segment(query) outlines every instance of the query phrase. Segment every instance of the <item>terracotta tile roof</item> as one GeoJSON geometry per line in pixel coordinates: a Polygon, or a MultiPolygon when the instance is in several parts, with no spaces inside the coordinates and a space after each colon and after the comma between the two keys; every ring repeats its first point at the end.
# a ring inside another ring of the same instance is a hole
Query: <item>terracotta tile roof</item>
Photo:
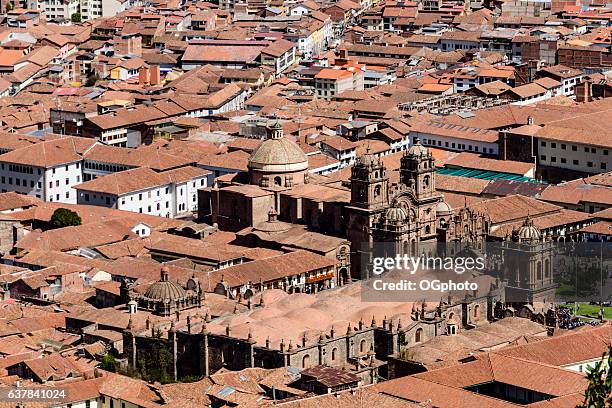
{"type": "Polygon", "coordinates": [[[604,187],[577,182],[578,183],[570,183],[548,186],[540,195],[539,199],[546,201],[562,204],[578,205],[582,203],[595,203],[608,205],[612,205],[612,191],[609,187],[604,187]]]}
{"type": "Polygon", "coordinates": [[[193,163],[193,160],[167,153],[153,146],[142,146],[135,149],[128,149],[100,144],[97,144],[83,155],[86,160],[123,165],[131,167],[148,167],[154,170],[161,171],[183,166],[193,163]]]}
{"type": "Polygon", "coordinates": [[[315,79],[320,79],[339,80],[344,78],[348,78],[353,76],[352,72],[345,70],[328,68],[324,68],[315,75],[315,79]]]}
{"type": "Polygon", "coordinates": [[[117,220],[105,221],[105,222],[86,224],[78,226],[61,228],[42,232],[32,232],[26,235],[15,244],[15,248],[29,250],[36,249],[58,251],[64,251],[77,249],[83,247],[92,247],[113,242],[121,241],[129,237],[136,236],[131,232],[131,228],[124,223],[117,220]]]}
{"type": "Polygon", "coordinates": [[[20,148],[4,154],[0,155],[0,161],[7,163],[14,163],[39,167],[48,168],[79,161],[82,159],[82,155],[85,150],[93,146],[96,142],[90,139],[75,137],[70,136],[42,142],[20,148]]]}
{"type": "Polygon", "coordinates": [[[182,58],[183,63],[188,62],[204,63],[205,62],[232,62],[251,63],[255,61],[266,47],[265,45],[252,45],[248,46],[238,45],[215,45],[193,44],[189,44],[186,49],[182,58]]]}
{"type": "Polygon", "coordinates": [[[229,287],[233,288],[241,286],[249,282],[257,283],[261,280],[265,283],[275,281],[282,278],[290,276],[297,275],[326,268],[333,268],[336,262],[332,259],[306,251],[295,251],[275,257],[257,260],[233,266],[221,270],[211,271],[210,276],[212,281],[218,283],[223,280],[229,287]]]}
{"type": "Polygon", "coordinates": [[[578,232],[591,234],[606,235],[612,235],[612,221],[600,221],[593,224],[578,230],[578,232]]]}
{"type": "Polygon", "coordinates": [[[139,168],[113,173],[73,186],[75,189],[80,190],[105,193],[119,196],[134,192],[152,188],[164,186],[169,184],[169,178],[146,167],[139,168]]]}
{"type": "Polygon", "coordinates": [[[468,140],[473,140],[482,142],[493,143],[497,142],[498,138],[498,132],[476,127],[464,126],[457,125],[443,121],[439,121],[435,119],[429,119],[417,118],[411,124],[411,132],[426,134],[438,135],[446,137],[451,137],[468,140]]]}
{"type": "Polygon", "coordinates": [[[295,44],[287,40],[279,39],[274,42],[262,50],[261,49],[261,53],[264,54],[270,55],[275,57],[279,57],[283,55],[295,47],[295,44]]]}
{"type": "Polygon", "coordinates": [[[493,225],[498,224],[521,220],[529,215],[535,218],[539,216],[558,212],[561,207],[528,197],[517,195],[497,198],[484,201],[470,205],[469,208],[473,210],[487,215],[491,220],[493,225]]]}
{"type": "Polygon", "coordinates": [[[520,175],[523,176],[532,171],[534,167],[533,163],[529,163],[494,159],[482,156],[476,153],[462,152],[449,160],[445,164],[446,167],[457,167],[507,173],[520,175]]]}

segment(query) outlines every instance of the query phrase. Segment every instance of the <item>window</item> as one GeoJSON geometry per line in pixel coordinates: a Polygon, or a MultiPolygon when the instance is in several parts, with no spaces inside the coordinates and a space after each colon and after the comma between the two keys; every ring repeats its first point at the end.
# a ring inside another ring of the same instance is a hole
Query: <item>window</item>
{"type": "Polygon", "coordinates": [[[56,184],[55,182],[56,187],[59,187],[59,180],[56,180],[56,184]]]}
{"type": "Polygon", "coordinates": [[[142,200],[142,193],[139,193],[138,198],[140,200],[142,200]]]}
{"type": "Polygon", "coordinates": [[[601,162],[601,166],[600,167],[602,170],[606,170],[607,168],[607,166],[605,162],[601,162]]]}
{"type": "Polygon", "coordinates": [[[161,204],[159,203],[157,203],[157,210],[159,211],[161,208],[161,204]]]}
{"type": "Polygon", "coordinates": [[[42,186],[42,183],[41,182],[37,182],[37,187],[39,190],[42,186]]]}
{"type": "Polygon", "coordinates": [[[69,192],[66,192],[65,196],[67,200],[68,198],[69,200],[69,192]]]}
{"type": "Polygon", "coordinates": [[[541,160],[545,161],[546,159],[546,155],[541,155],[540,158],[541,160]]]}
{"type": "Polygon", "coordinates": [[[16,178],[15,181],[16,185],[19,186],[21,185],[20,180],[21,179],[16,178]]]}
{"type": "Polygon", "coordinates": [[[542,147],[546,147],[546,142],[545,141],[541,141],[541,145],[542,147]]]}
{"type": "Polygon", "coordinates": [[[65,180],[65,184],[68,185],[69,185],[69,178],[66,178],[65,180]]]}
{"type": "Polygon", "coordinates": [[[579,165],[579,160],[573,160],[573,164],[575,165],[579,165]]]}
{"type": "Polygon", "coordinates": [[[551,148],[556,148],[556,143],[552,142],[551,143],[551,148]]]}
{"type": "Polygon", "coordinates": [[[87,192],[84,196],[85,200],[86,201],[88,202],[90,200],[89,195],[87,192]]]}
{"type": "Polygon", "coordinates": [[[30,187],[33,188],[34,186],[34,182],[32,179],[30,182],[30,187]]]}
{"type": "Polygon", "coordinates": [[[1,182],[4,183],[5,183],[5,176],[2,176],[1,178],[1,182]]]}
{"type": "Polygon", "coordinates": [[[561,144],[561,148],[562,150],[566,150],[566,144],[561,144]]]}
{"type": "Polygon", "coordinates": [[[608,150],[606,149],[604,149],[603,152],[604,155],[608,155],[608,150]]]}
{"type": "Polygon", "coordinates": [[[551,162],[556,162],[556,157],[555,156],[551,156],[551,162]]]}
{"type": "Polygon", "coordinates": [[[590,149],[588,147],[584,147],[584,149],[585,153],[589,153],[590,149]]]}
{"type": "Polygon", "coordinates": [[[567,162],[566,158],[562,158],[560,159],[561,163],[565,164],[567,162]]]}
{"type": "Polygon", "coordinates": [[[359,351],[363,354],[366,353],[367,349],[367,344],[365,339],[362,339],[360,343],[359,351]]]}
{"type": "Polygon", "coordinates": [[[572,147],[572,151],[577,151],[577,146],[573,145],[572,147]]]}
{"type": "Polygon", "coordinates": [[[147,212],[148,210],[149,214],[151,211],[151,207],[149,204],[147,212]]]}
{"type": "Polygon", "coordinates": [[[68,165],[65,165],[65,170],[68,171],[69,167],[68,165]]]}
{"type": "Polygon", "coordinates": [[[593,162],[589,161],[588,163],[587,161],[587,166],[589,167],[593,167],[593,162]]]}

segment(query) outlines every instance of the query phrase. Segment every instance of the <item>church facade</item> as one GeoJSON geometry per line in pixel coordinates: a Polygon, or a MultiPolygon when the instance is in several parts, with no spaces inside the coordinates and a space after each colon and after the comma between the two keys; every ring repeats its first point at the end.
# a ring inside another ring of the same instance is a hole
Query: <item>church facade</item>
{"type": "Polygon", "coordinates": [[[466,208],[454,211],[437,190],[435,184],[435,166],[434,159],[429,150],[416,139],[414,144],[401,159],[400,180],[398,184],[390,184],[386,169],[378,157],[368,154],[360,157],[352,169],[351,180],[351,205],[347,208],[348,216],[347,236],[351,244],[353,256],[351,276],[356,279],[366,277],[368,265],[363,265],[378,249],[374,247],[384,245],[385,256],[406,255],[413,256],[421,254],[427,248],[432,248],[435,243],[449,243],[453,252],[468,244],[482,250],[489,230],[489,222],[484,215],[475,213],[466,208]]]}

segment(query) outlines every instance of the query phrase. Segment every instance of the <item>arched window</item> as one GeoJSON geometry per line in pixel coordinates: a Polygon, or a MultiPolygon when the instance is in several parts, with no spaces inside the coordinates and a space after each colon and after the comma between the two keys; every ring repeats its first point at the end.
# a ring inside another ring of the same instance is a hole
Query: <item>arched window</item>
{"type": "Polygon", "coordinates": [[[477,319],[480,317],[480,307],[479,305],[475,305],[473,312],[473,316],[476,320],[477,319]]]}
{"type": "Polygon", "coordinates": [[[367,343],[365,339],[363,339],[360,341],[360,345],[359,347],[360,353],[362,353],[363,354],[367,352],[367,343]]]}
{"type": "Polygon", "coordinates": [[[539,281],[542,280],[542,265],[540,261],[538,261],[536,265],[537,276],[537,280],[539,281]]]}
{"type": "Polygon", "coordinates": [[[408,241],[403,241],[403,254],[409,254],[409,245],[408,241]]]}
{"type": "Polygon", "coordinates": [[[374,197],[376,197],[380,196],[381,192],[381,188],[380,186],[376,186],[374,190],[374,197]]]}
{"type": "Polygon", "coordinates": [[[310,356],[307,354],[303,356],[302,363],[302,368],[309,368],[310,364],[310,356]]]}
{"type": "Polygon", "coordinates": [[[426,225],[428,226],[425,226],[425,234],[429,234],[431,233],[431,229],[430,225],[426,225]]]}
{"type": "Polygon", "coordinates": [[[333,348],[331,354],[331,360],[332,362],[336,362],[337,356],[337,348],[333,348]]]}
{"type": "Polygon", "coordinates": [[[274,176],[274,184],[277,186],[281,186],[282,184],[282,180],[280,176],[276,176],[275,178],[274,176]]]}
{"type": "Polygon", "coordinates": [[[415,333],[415,342],[418,343],[422,342],[423,340],[423,330],[422,328],[418,328],[415,333]]]}
{"type": "Polygon", "coordinates": [[[429,188],[430,181],[430,177],[429,175],[425,175],[423,179],[423,186],[425,189],[429,188]]]}
{"type": "Polygon", "coordinates": [[[550,276],[550,261],[551,260],[547,259],[545,261],[545,278],[549,278],[550,276]]]}

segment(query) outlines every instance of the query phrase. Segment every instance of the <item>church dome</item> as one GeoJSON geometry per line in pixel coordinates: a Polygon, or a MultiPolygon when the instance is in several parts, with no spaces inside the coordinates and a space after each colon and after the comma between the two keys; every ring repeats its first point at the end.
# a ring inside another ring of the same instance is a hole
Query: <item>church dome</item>
{"type": "Polygon", "coordinates": [[[446,201],[442,201],[437,204],[436,209],[436,215],[439,216],[451,215],[453,212],[452,208],[446,201]]]}
{"type": "Polygon", "coordinates": [[[145,293],[145,298],[161,301],[165,301],[167,300],[171,302],[177,300],[187,297],[187,293],[183,287],[177,283],[168,280],[168,269],[165,265],[162,269],[160,281],[154,283],[149,287],[145,293]]]}
{"type": "Polygon", "coordinates": [[[400,223],[405,222],[408,218],[408,216],[404,209],[396,206],[391,206],[393,207],[388,208],[385,214],[385,218],[386,222],[391,223],[400,223]]]}
{"type": "Polygon", "coordinates": [[[528,216],[525,220],[523,224],[515,233],[516,238],[520,242],[524,242],[535,241],[539,240],[541,236],[540,231],[533,223],[532,219],[528,216]]]}
{"type": "MultiPolygon", "coordinates": [[[[274,172],[289,172],[306,170],[308,167],[308,160],[306,156],[299,146],[294,142],[282,136],[277,138],[269,138],[264,141],[254,150],[249,159],[248,168],[253,169],[274,172]]],[[[277,130],[274,126],[271,130],[277,130]]]]}
{"type": "Polygon", "coordinates": [[[409,156],[427,156],[429,153],[428,149],[424,146],[421,143],[419,137],[415,138],[414,144],[408,149],[407,154],[409,156]]]}
{"type": "Polygon", "coordinates": [[[255,226],[253,230],[269,233],[279,233],[288,231],[291,227],[291,225],[287,223],[278,220],[277,217],[278,215],[274,209],[271,209],[268,213],[268,220],[260,223],[255,226]]]}

